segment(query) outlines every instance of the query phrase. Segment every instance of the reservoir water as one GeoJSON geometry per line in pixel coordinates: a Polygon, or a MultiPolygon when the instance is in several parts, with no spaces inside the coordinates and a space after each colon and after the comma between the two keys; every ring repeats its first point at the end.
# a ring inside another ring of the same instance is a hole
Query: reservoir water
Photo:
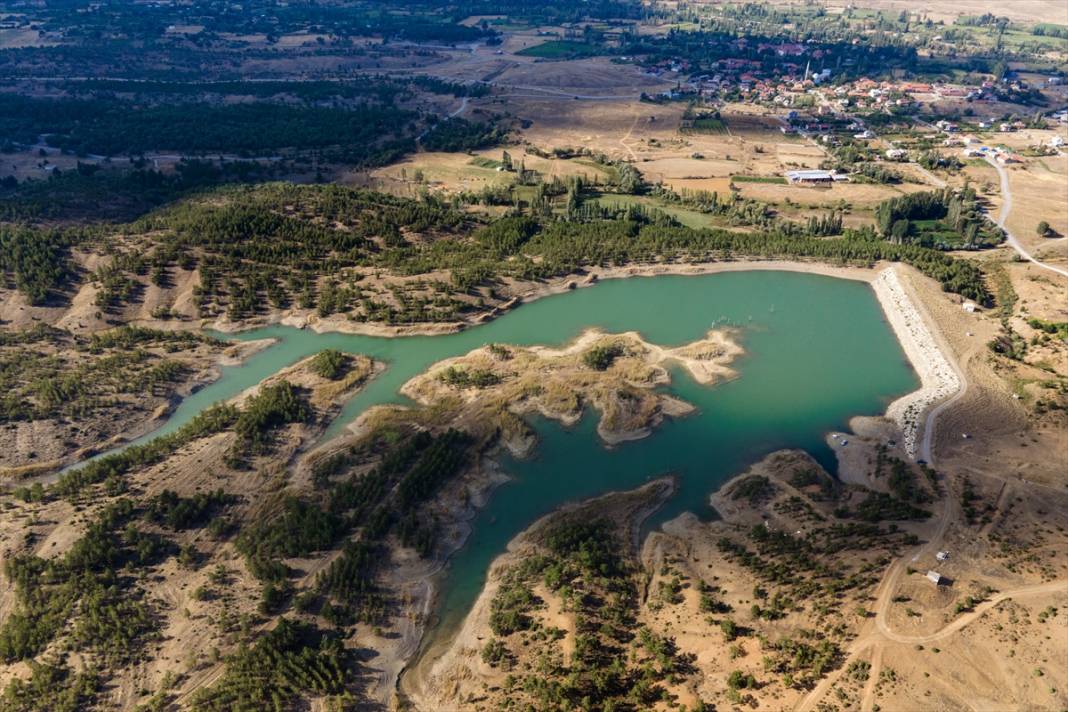
{"type": "Polygon", "coordinates": [[[236,335],[241,340],[276,338],[277,343],[238,366],[223,369],[222,378],[182,401],[166,424],[145,438],[172,432],[213,402],[228,399],[293,362],[326,348],[365,354],[389,366],[346,405],[327,433],[334,436],[371,405],[406,401],[398,392],[403,383],[436,362],[490,343],[560,345],[592,326],[611,332],[638,331],[648,342],[671,347],[699,339],[715,325],[737,326],[746,355],[733,364],[740,377],[717,385],[702,387],[676,368],[669,391],[698,408],[694,415],[665,423],[646,439],[606,448],[595,435],[596,414],[588,414],[571,430],[546,420],[531,421],[541,438],[534,457],[523,461],[504,458],[501,465],[514,479],[498,488],[474,520],[471,538],[450,564],[438,611],[446,626],[464,615],[481,589],[488,566],[512,538],[540,516],[566,502],[638,485],[667,472],[679,476],[679,491],[654,519],[653,526],[686,510],[709,516],[708,496],[726,480],[767,453],[782,448],[804,448],[833,470],[833,458],[823,440],[828,431],[844,429],[852,416],[881,414],[892,400],[920,385],[867,283],[792,272],[754,271],[695,276],[665,276],[604,281],[596,286],[537,300],[482,326],[450,335],[392,338],[317,333],[285,327],[269,327],[236,335]]]}

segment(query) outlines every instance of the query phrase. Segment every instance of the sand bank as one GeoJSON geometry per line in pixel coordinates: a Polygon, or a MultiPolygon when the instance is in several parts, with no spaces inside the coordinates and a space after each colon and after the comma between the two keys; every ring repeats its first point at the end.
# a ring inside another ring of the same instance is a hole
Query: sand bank
{"type": "Polygon", "coordinates": [[[921,388],[896,400],[888,407],[887,416],[896,423],[902,432],[905,452],[910,458],[915,458],[920,449],[919,435],[923,416],[932,405],[951,396],[961,389],[963,383],[956,370],[939,346],[916,306],[903,287],[894,268],[888,267],[879,273],[871,284],[898,339],[921,380],[921,388]]]}

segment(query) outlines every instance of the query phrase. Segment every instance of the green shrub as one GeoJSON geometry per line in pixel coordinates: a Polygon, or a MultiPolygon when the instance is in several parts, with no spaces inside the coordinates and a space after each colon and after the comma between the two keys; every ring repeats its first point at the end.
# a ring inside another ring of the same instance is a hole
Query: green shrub
{"type": "Polygon", "coordinates": [[[624,355],[625,351],[622,345],[618,344],[608,344],[593,347],[584,353],[582,357],[583,363],[594,370],[603,371],[608,369],[618,357],[624,355]]]}
{"type": "Polygon", "coordinates": [[[309,364],[309,368],[312,372],[321,377],[332,380],[336,380],[341,377],[344,373],[348,364],[348,356],[335,349],[325,349],[316,355],[309,364]]]}

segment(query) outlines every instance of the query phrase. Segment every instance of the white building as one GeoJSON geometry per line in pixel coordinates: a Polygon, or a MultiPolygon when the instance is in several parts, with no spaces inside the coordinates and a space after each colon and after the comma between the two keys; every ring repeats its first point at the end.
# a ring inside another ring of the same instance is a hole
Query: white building
{"type": "Polygon", "coordinates": [[[835,175],[831,171],[821,170],[796,170],[786,172],[786,176],[789,182],[800,184],[809,184],[830,183],[835,180],[835,175]]]}

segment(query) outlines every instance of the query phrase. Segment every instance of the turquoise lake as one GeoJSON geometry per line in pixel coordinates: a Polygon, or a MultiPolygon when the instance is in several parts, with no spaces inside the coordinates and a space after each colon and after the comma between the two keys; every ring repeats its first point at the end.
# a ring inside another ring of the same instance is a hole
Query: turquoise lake
{"type": "Polygon", "coordinates": [[[366,355],[385,362],[389,367],[346,405],[326,434],[335,435],[371,405],[407,402],[398,390],[406,381],[434,363],[489,343],[560,345],[593,326],[611,332],[636,330],[650,343],[674,347],[700,338],[717,324],[738,327],[746,355],[733,364],[740,377],[711,387],[697,384],[680,368],[673,371],[670,392],[697,407],[695,414],[666,422],[648,438],[608,448],[595,435],[596,413],[589,413],[571,430],[541,419],[531,421],[541,438],[534,457],[520,462],[503,456],[502,467],[515,478],[498,488],[474,520],[471,538],[450,562],[438,609],[442,622],[455,622],[468,610],[481,588],[490,562],[531,522],[565,502],[632,487],[669,472],[679,477],[679,491],[650,521],[652,527],[687,510],[709,517],[708,498],[722,483],[769,452],[784,448],[805,448],[833,471],[833,457],[823,440],[829,431],[845,429],[851,416],[882,414],[890,401],[920,385],[867,283],[792,272],[752,271],[696,276],[665,276],[604,281],[596,286],[536,300],[484,325],[450,335],[392,338],[317,333],[286,327],[263,328],[233,336],[240,341],[272,337],[279,342],[237,366],[223,369],[222,378],[182,401],[166,424],[146,438],[174,431],[206,406],[232,397],[284,367],[327,347],[366,355]]]}

